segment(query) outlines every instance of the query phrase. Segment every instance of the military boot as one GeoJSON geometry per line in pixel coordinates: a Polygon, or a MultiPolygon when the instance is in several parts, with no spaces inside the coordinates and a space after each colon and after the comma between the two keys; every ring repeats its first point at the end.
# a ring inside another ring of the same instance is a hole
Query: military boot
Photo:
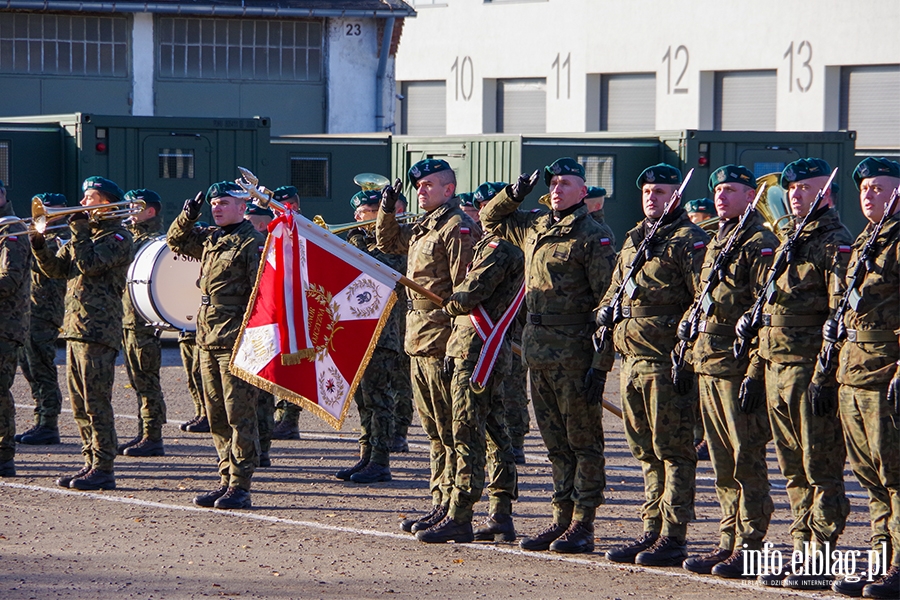
{"type": "Polygon", "coordinates": [[[81,470],[71,475],[67,476],[63,476],[59,477],[56,481],[57,485],[64,488],[69,488],[72,480],[82,477],[88,473],[91,469],[91,465],[84,465],[81,470]]]}
{"type": "Polygon", "coordinates": [[[251,499],[249,491],[235,487],[229,487],[226,492],[214,502],[214,507],[218,509],[248,509],[252,507],[251,499]]]}
{"type": "Polygon", "coordinates": [[[369,461],[364,468],[350,476],[350,481],[360,484],[366,484],[380,482],[388,482],[392,480],[391,472],[389,467],[384,465],[378,464],[373,461],[369,461]]]}
{"type": "Polygon", "coordinates": [[[864,589],[870,582],[862,577],[855,581],[851,581],[844,577],[834,581],[832,585],[832,590],[836,593],[850,597],[861,597],[864,589]]]}
{"type": "Polygon", "coordinates": [[[416,533],[419,531],[426,530],[432,527],[444,519],[448,513],[448,507],[440,504],[436,509],[421,519],[412,524],[411,529],[411,533],[416,533]]]}
{"type": "Polygon", "coordinates": [[[187,432],[196,433],[210,433],[210,427],[208,419],[205,415],[202,416],[198,417],[196,421],[192,424],[188,424],[185,429],[187,432]]]}
{"type": "Polygon", "coordinates": [[[40,428],[40,425],[36,422],[32,427],[25,431],[21,433],[14,436],[14,441],[17,443],[21,442],[22,437],[29,434],[34,432],[40,428]]]}
{"type": "Polygon", "coordinates": [[[352,475],[363,470],[370,460],[371,454],[371,447],[367,447],[361,448],[359,461],[350,467],[338,471],[335,475],[336,478],[349,482],[352,475]]]}
{"type": "Polygon", "coordinates": [[[659,537],[659,533],[648,531],[638,538],[631,544],[626,546],[622,546],[608,550],[605,555],[608,560],[619,563],[634,563],[636,555],[651,547],[659,537]]]}
{"type": "Polygon", "coordinates": [[[571,523],[564,533],[550,544],[549,550],[553,552],[570,554],[581,553],[590,553],[594,551],[594,529],[593,522],[579,521],[576,520],[571,523]]]}
{"type": "Polygon", "coordinates": [[[299,429],[299,424],[296,422],[291,422],[287,420],[277,422],[271,433],[271,438],[274,440],[300,440],[299,429]]]}
{"type": "Polygon", "coordinates": [[[751,574],[756,568],[750,568],[745,573],[744,556],[744,550],[739,548],[731,553],[728,558],[712,567],[711,574],[720,577],[732,579],[752,579],[756,576],[751,574]]]}
{"type": "Polygon", "coordinates": [[[222,486],[210,492],[199,494],[193,498],[192,503],[198,506],[210,508],[214,507],[216,501],[223,496],[228,490],[228,486],[222,486]]]}
{"type": "Polygon", "coordinates": [[[872,598],[885,599],[889,598],[894,599],[900,598],[900,567],[893,565],[888,570],[884,576],[874,582],[870,583],[863,588],[862,596],[865,598],[872,598]]]}
{"type": "Polygon", "coordinates": [[[188,427],[193,425],[197,423],[204,415],[197,415],[189,420],[180,424],[179,428],[183,431],[188,431],[188,427]]]}
{"type": "Polygon", "coordinates": [[[23,444],[30,445],[54,445],[60,443],[60,436],[58,428],[44,425],[40,425],[24,433],[18,441],[23,444]]]}
{"type": "Polygon", "coordinates": [[[71,479],[68,488],[86,491],[103,490],[111,490],[116,488],[114,473],[113,471],[105,471],[92,468],[85,475],[71,479]]]}
{"type": "Polygon", "coordinates": [[[495,513],[486,518],[478,528],[474,532],[474,537],[475,541],[482,541],[509,542],[515,541],[516,537],[516,533],[511,515],[495,513]]]}
{"type": "Polygon", "coordinates": [[[16,476],[16,471],[15,467],[14,458],[0,463],[0,477],[12,477],[16,476]]]}
{"type": "Polygon", "coordinates": [[[720,548],[716,548],[704,555],[692,556],[684,560],[682,564],[683,568],[691,572],[699,574],[710,574],[715,566],[729,558],[732,554],[731,550],[720,548]]]}
{"type": "Polygon", "coordinates": [[[660,536],[654,544],[649,548],[639,553],[635,557],[635,564],[646,566],[655,566],[664,567],[681,565],[687,557],[687,550],[685,541],[669,536],[660,536]]]}
{"type": "Polygon", "coordinates": [[[412,532],[412,527],[420,521],[432,519],[438,511],[444,508],[440,505],[434,505],[430,511],[423,516],[417,516],[409,517],[401,521],[401,529],[406,532],[412,532]]]}
{"type": "Polygon", "coordinates": [[[269,452],[261,452],[259,456],[259,467],[264,468],[271,467],[272,463],[271,458],[269,452]]]}
{"type": "Polygon", "coordinates": [[[415,535],[417,540],[426,543],[446,543],[451,541],[457,543],[471,543],[474,539],[473,531],[471,521],[459,522],[447,515],[443,520],[427,529],[417,531],[415,535]]]}
{"type": "Polygon", "coordinates": [[[148,437],[144,437],[137,443],[124,448],[123,455],[133,457],[156,457],[165,455],[164,447],[162,439],[152,440],[148,437]]]}
{"type": "Polygon", "coordinates": [[[143,440],[143,435],[138,435],[138,436],[128,441],[117,446],[117,455],[124,455],[125,450],[139,443],[143,440]]]}
{"type": "Polygon", "coordinates": [[[526,537],[521,540],[519,545],[521,549],[531,551],[544,551],[549,549],[552,542],[564,534],[570,523],[562,524],[553,522],[533,537],[526,537]]]}

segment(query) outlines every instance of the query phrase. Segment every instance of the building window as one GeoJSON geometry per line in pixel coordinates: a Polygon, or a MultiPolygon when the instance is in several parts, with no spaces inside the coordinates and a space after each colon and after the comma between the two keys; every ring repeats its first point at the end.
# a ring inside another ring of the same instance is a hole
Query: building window
{"type": "Polygon", "coordinates": [[[656,73],[629,73],[603,75],[600,81],[601,85],[600,131],[654,131],[656,127],[656,73]]]}
{"type": "Polygon", "coordinates": [[[525,133],[546,133],[546,78],[534,78],[532,79],[497,79],[497,132],[518,134],[525,133]]]}
{"type": "Polygon", "coordinates": [[[321,156],[290,156],[290,177],[291,185],[297,188],[300,199],[309,198],[330,198],[329,181],[329,158],[321,156]]]}
{"type": "Polygon", "coordinates": [[[0,141],[0,179],[6,187],[10,187],[11,183],[9,178],[10,174],[10,141],[0,141]]]}
{"type": "Polygon", "coordinates": [[[733,130],[776,131],[776,121],[777,74],[775,70],[760,70],[756,71],[715,72],[714,111],[714,130],[733,130]]]}
{"type": "Polygon", "coordinates": [[[185,18],[179,17],[163,17],[158,20],[159,75],[164,78],[187,79],[230,79],[272,81],[305,81],[316,82],[322,80],[323,42],[323,27],[321,21],[305,21],[185,18]]]}
{"type": "Polygon", "coordinates": [[[159,176],[160,179],[194,179],[194,151],[190,149],[161,149],[158,156],[159,176]]]}
{"type": "Polygon", "coordinates": [[[897,102],[900,97],[900,65],[841,67],[840,116],[839,127],[843,130],[855,130],[857,134],[856,147],[871,150],[895,150],[900,148],[900,109],[897,102]]]}
{"type": "Polygon", "coordinates": [[[595,186],[604,188],[607,192],[607,197],[612,198],[614,194],[615,157],[610,155],[578,155],[577,160],[585,169],[585,184],[588,186],[595,186]]]}
{"type": "Polygon", "coordinates": [[[113,77],[126,77],[128,73],[128,19],[121,17],[88,17],[45,14],[0,13],[0,71],[8,73],[51,75],[91,75],[113,77]]]}

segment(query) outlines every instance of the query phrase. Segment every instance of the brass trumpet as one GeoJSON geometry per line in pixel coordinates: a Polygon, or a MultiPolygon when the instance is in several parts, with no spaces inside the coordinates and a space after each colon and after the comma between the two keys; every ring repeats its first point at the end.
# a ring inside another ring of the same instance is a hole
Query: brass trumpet
{"type": "MultiPolygon", "coordinates": [[[[376,223],[377,219],[371,219],[363,221],[338,224],[327,224],[321,215],[315,215],[312,220],[317,225],[326,229],[333,234],[337,234],[354,229],[371,227],[376,223]]],[[[421,215],[410,213],[405,213],[396,217],[397,221],[404,222],[418,218],[421,215]]]]}
{"type": "Polygon", "coordinates": [[[49,222],[80,212],[87,212],[94,223],[102,220],[115,219],[136,215],[144,210],[145,204],[142,200],[124,201],[85,207],[70,207],[48,208],[37,198],[32,198],[32,215],[30,222],[29,233],[43,233],[47,228],[49,222]]]}

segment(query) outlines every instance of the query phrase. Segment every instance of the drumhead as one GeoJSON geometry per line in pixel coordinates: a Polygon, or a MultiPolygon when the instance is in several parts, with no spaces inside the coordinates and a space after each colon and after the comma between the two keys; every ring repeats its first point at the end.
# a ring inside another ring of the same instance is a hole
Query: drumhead
{"type": "Polygon", "coordinates": [[[196,259],[172,252],[167,245],[165,236],[161,236],[142,246],[137,252],[134,260],[129,268],[127,284],[136,312],[150,324],[159,329],[178,331],[195,331],[197,314],[200,306],[201,294],[197,283],[200,276],[200,261],[196,259]]]}

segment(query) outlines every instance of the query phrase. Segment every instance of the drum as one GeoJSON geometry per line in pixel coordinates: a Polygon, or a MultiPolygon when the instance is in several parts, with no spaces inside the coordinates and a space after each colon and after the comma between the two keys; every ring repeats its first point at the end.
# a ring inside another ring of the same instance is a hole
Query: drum
{"type": "Polygon", "coordinates": [[[196,318],[201,302],[201,294],[197,283],[200,276],[200,260],[174,253],[167,245],[165,236],[161,236],[141,246],[127,272],[127,285],[136,312],[150,324],[160,330],[179,331],[196,331],[196,318]]]}

